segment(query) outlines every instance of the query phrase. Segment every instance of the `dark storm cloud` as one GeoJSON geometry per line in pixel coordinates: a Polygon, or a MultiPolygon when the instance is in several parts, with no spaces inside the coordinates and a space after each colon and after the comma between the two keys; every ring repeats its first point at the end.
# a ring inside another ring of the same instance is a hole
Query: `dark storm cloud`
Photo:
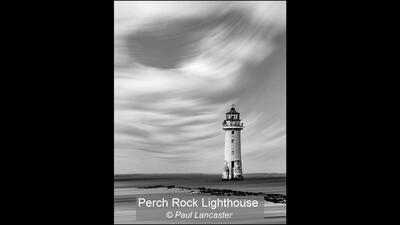
{"type": "Polygon", "coordinates": [[[125,40],[127,46],[126,51],[133,61],[147,66],[165,69],[177,68],[183,60],[198,55],[197,46],[202,39],[204,38],[202,34],[210,32],[213,28],[222,25],[228,28],[228,33],[227,40],[230,36],[239,35],[243,32],[250,32],[258,29],[249,22],[249,18],[244,16],[244,12],[234,10],[224,14],[211,17],[198,18],[186,20],[159,20],[147,25],[140,30],[136,30],[127,36],[125,40]]]}

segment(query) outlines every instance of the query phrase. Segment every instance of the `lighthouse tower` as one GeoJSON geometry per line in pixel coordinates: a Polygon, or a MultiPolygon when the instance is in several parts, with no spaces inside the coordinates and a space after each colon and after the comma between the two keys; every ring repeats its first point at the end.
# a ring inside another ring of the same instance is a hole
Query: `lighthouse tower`
{"type": "Polygon", "coordinates": [[[240,119],[240,114],[236,110],[234,105],[232,105],[230,111],[226,113],[226,118],[222,124],[225,131],[225,155],[224,153],[225,164],[223,170],[222,180],[243,180],[242,170],[241,153],[241,131],[243,128],[243,124],[240,119]]]}

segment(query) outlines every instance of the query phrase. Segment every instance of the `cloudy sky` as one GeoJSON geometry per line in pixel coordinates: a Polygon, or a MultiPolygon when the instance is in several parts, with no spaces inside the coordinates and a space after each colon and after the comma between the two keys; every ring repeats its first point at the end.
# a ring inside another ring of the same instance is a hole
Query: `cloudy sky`
{"type": "Polygon", "coordinates": [[[115,104],[114,134],[115,142],[114,161],[116,174],[127,173],[221,173],[224,163],[224,132],[221,124],[231,104],[236,104],[245,127],[242,133],[242,159],[243,173],[264,172],[286,172],[286,2],[260,2],[115,2],[114,62],[115,104]]]}

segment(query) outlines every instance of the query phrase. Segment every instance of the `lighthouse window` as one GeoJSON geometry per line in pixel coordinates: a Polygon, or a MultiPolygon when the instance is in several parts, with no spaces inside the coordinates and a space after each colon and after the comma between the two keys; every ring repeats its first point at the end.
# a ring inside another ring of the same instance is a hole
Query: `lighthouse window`
{"type": "Polygon", "coordinates": [[[234,143],[234,139],[232,139],[231,142],[234,143]]]}
{"type": "Polygon", "coordinates": [[[234,134],[234,131],[232,131],[232,134],[234,134]]]}

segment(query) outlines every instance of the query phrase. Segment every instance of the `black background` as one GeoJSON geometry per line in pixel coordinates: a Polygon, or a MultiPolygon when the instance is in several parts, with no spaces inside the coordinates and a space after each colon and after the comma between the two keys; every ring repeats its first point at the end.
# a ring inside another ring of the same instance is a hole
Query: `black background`
{"type": "MultiPolygon", "coordinates": [[[[20,3],[2,8],[9,13],[4,20],[7,24],[2,35],[8,40],[3,42],[5,59],[3,89],[4,122],[3,149],[3,185],[7,190],[2,193],[11,200],[4,206],[13,221],[60,223],[58,222],[105,224],[113,224],[113,167],[114,112],[113,99],[114,94],[113,59],[113,1],[98,1],[91,3],[20,3]]],[[[358,222],[362,219],[372,220],[373,215],[380,223],[387,217],[373,201],[391,197],[390,192],[378,188],[384,179],[382,173],[378,173],[379,148],[375,148],[369,131],[373,131],[371,117],[365,118],[373,107],[362,108],[375,100],[369,92],[377,80],[370,80],[368,73],[375,72],[369,57],[375,49],[371,43],[372,30],[383,29],[383,23],[376,22],[376,12],[388,6],[367,5],[352,5],[335,2],[325,3],[289,1],[287,5],[287,111],[287,196],[287,224],[314,224],[358,222]]]]}

